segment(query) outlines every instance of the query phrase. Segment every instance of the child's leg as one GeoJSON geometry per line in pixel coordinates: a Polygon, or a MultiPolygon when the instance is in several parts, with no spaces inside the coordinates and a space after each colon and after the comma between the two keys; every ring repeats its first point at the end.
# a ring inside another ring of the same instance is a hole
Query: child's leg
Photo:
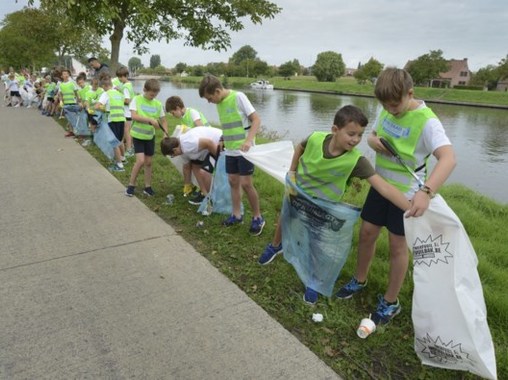
{"type": "Polygon", "coordinates": [[[145,188],[150,187],[151,187],[152,173],[152,156],[146,156],[145,154],[144,165],[144,176],[145,188]]]}
{"type": "Polygon", "coordinates": [[[277,221],[277,223],[273,238],[272,239],[272,245],[273,247],[277,247],[281,244],[282,240],[282,229],[281,222],[282,220],[280,214],[277,221]]]}
{"type": "Polygon", "coordinates": [[[131,120],[126,120],[124,126],[124,133],[125,149],[130,152],[132,148],[132,137],[130,136],[130,132],[131,120]]]}
{"type": "Polygon", "coordinates": [[[137,177],[141,168],[144,166],[145,159],[145,155],[142,151],[141,153],[137,153],[135,154],[136,158],[136,161],[132,169],[130,178],[129,182],[129,186],[135,186],[137,177]]]}
{"type": "Polygon", "coordinates": [[[189,195],[192,191],[192,181],[191,177],[192,175],[191,166],[191,162],[187,162],[183,164],[182,171],[183,178],[184,184],[184,192],[183,190],[184,196],[185,196],[189,195]],[[185,190],[189,189],[189,191],[188,192],[185,190]]]}
{"type": "Polygon", "coordinates": [[[240,178],[241,187],[245,192],[247,196],[252,212],[254,218],[258,218],[261,216],[260,212],[259,201],[258,195],[253,183],[252,175],[241,175],[240,178]]]}
{"type": "Polygon", "coordinates": [[[387,290],[384,296],[385,300],[391,303],[396,302],[399,293],[404,281],[407,272],[409,259],[408,249],[405,237],[406,236],[389,233],[390,259],[389,281],[387,290]]]}
{"type": "Polygon", "coordinates": [[[366,282],[371,262],[375,254],[376,242],[377,239],[381,230],[381,227],[366,221],[362,220],[360,229],[358,249],[357,264],[355,277],[360,283],[366,282]]]}
{"type": "Polygon", "coordinates": [[[192,172],[194,175],[197,181],[200,188],[201,192],[203,195],[207,195],[210,190],[211,182],[211,174],[201,169],[201,166],[196,164],[191,164],[192,172]]]}
{"type": "Polygon", "coordinates": [[[114,150],[114,154],[115,162],[121,166],[122,162],[122,158],[120,147],[115,147],[114,150]]]}
{"type": "Polygon", "coordinates": [[[241,216],[241,195],[240,174],[228,174],[228,180],[230,185],[232,202],[233,211],[232,213],[235,217],[240,218],[241,216]]]}

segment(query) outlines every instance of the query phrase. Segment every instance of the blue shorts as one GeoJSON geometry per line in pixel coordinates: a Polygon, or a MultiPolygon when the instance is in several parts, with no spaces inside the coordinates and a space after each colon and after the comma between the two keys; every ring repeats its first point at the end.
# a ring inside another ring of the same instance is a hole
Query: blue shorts
{"type": "Polygon", "coordinates": [[[135,154],[140,153],[144,153],[146,157],[147,156],[153,156],[155,152],[155,137],[154,137],[150,140],[143,140],[132,137],[134,149],[135,154]]]}
{"type": "Polygon", "coordinates": [[[249,161],[242,156],[226,156],[226,174],[239,174],[240,176],[244,176],[253,175],[254,171],[254,165],[249,161]]]}
{"type": "Polygon", "coordinates": [[[404,215],[404,211],[399,208],[385,198],[381,194],[371,187],[364,204],[361,214],[361,218],[366,221],[378,226],[384,226],[392,233],[396,235],[405,236],[404,225],[403,221],[404,215]]]}

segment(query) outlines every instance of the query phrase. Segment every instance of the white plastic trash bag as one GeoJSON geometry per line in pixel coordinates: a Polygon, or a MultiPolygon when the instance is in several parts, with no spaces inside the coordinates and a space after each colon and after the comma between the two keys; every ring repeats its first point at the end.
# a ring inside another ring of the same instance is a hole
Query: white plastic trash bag
{"type": "Polygon", "coordinates": [[[422,217],[404,219],[406,241],[414,255],[414,287],[412,317],[415,331],[415,350],[423,364],[443,368],[468,371],[488,379],[497,379],[494,347],[487,322],[486,310],[481,283],[477,270],[477,257],[461,222],[439,194],[431,202],[429,208],[422,217]]]}
{"type": "Polygon", "coordinates": [[[288,193],[284,197],[281,216],[282,236],[282,243],[285,259],[292,264],[301,280],[305,285],[326,296],[331,296],[336,281],[350,253],[351,249],[354,226],[360,214],[360,208],[343,203],[334,203],[310,197],[302,191],[293,183],[288,178],[286,184],[288,193]]]}
{"type": "Polygon", "coordinates": [[[244,157],[262,170],[266,172],[280,182],[284,184],[286,174],[289,170],[291,163],[294,151],[293,143],[290,141],[280,141],[276,142],[252,146],[247,152],[241,152],[244,157]]]}

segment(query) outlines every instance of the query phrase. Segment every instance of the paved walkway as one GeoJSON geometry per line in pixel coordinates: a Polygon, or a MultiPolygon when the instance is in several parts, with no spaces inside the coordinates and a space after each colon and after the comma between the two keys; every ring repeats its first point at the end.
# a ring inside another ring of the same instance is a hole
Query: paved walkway
{"type": "Polygon", "coordinates": [[[124,197],[124,186],[73,140],[63,138],[63,129],[51,119],[40,115],[36,110],[0,107],[0,337],[0,379],[339,379],[336,374],[200,255],[168,225],[136,199],[124,197]],[[119,216],[137,223],[118,223],[119,216]]]}

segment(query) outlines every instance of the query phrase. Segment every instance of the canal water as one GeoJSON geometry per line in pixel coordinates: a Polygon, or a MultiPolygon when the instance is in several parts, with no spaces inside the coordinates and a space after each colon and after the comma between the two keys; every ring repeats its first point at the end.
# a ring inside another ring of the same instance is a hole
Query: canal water
{"type": "MultiPolygon", "coordinates": [[[[508,110],[434,104],[429,105],[440,118],[455,149],[458,163],[447,183],[459,183],[502,203],[508,204],[508,110]]],[[[362,109],[369,118],[369,124],[359,147],[370,160],[375,156],[365,141],[379,108],[378,102],[374,98],[355,97],[275,90],[253,90],[244,88],[239,90],[245,92],[261,117],[263,133],[278,139],[290,140],[297,143],[316,130],[330,130],[335,112],[344,105],[352,104],[362,109]]],[[[161,91],[158,97],[164,104],[168,96],[179,95],[187,106],[194,107],[203,112],[210,122],[218,124],[218,116],[215,106],[200,98],[196,86],[180,85],[169,82],[161,82],[161,91]]],[[[143,81],[134,81],[134,87],[137,93],[142,90],[143,81]]]]}

